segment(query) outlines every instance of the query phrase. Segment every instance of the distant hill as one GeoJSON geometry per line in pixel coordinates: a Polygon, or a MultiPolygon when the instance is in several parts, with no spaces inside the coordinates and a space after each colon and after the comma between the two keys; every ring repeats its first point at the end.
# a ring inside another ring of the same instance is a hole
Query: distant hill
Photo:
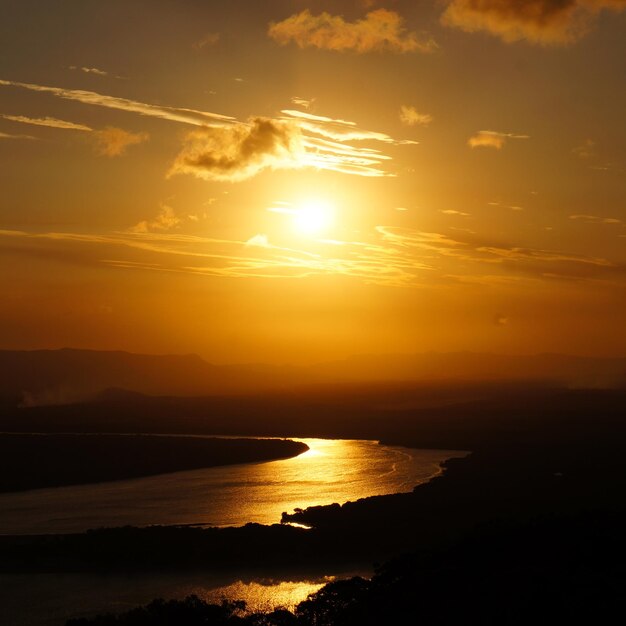
{"type": "Polygon", "coordinates": [[[196,355],[148,355],[134,354],[118,351],[99,351],[63,349],[59,350],[15,351],[0,351],[0,396],[22,396],[24,404],[64,404],[83,400],[108,388],[121,388],[151,395],[199,395],[228,394],[274,386],[279,377],[264,371],[244,366],[216,366],[208,363],[196,355]]]}
{"type": "Polygon", "coordinates": [[[626,358],[599,358],[549,354],[527,355],[517,356],[467,352],[447,353],[428,352],[420,354],[394,355],[363,355],[351,357],[343,361],[314,366],[318,375],[327,380],[335,379],[347,373],[356,380],[448,380],[460,379],[474,381],[503,380],[550,380],[570,386],[591,387],[626,387],[626,358]]]}
{"type": "Polygon", "coordinates": [[[345,360],[305,366],[243,365],[217,365],[208,363],[196,355],[144,355],[118,352],[64,349],[28,351],[0,351],[0,397],[19,398],[23,404],[30,406],[72,403],[87,399],[111,388],[119,388],[150,395],[191,396],[236,394],[285,389],[301,385],[393,381],[458,380],[474,381],[491,380],[549,380],[570,386],[589,387],[626,387],[626,358],[592,358],[547,354],[528,356],[510,356],[474,353],[428,353],[413,355],[368,355],[351,357],[345,360]]]}

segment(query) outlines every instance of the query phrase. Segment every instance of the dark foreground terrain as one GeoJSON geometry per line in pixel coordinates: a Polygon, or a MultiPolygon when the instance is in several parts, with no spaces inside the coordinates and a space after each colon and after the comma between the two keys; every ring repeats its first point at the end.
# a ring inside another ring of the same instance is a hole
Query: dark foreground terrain
{"type": "Polygon", "coordinates": [[[621,513],[594,513],[538,519],[525,524],[494,523],[475,530],[458,542],[414,553],[380,566],[371,581],[359,577],[330,583],[298,605],[293,612],[278,608],[268,613],[245,613],[245,603],[224,601],[221,605],[207,604],[193,595],[182,601],[156,600],[147,606],[117,616],[105,615],[92,619],[69,620],[67,626],[376,626],[390,625],[469,626],[584,624],[623,623],[624,611],[626,540],[623,533],[626,515],[621,513]]]}
{"type": "Polygon", "coordinates": [[[305,444],[286,440],[236,439],[225,439],[197,437],[176,437],[141,435],[17,434],[1,434],[0,439],[0,493],[5,492],[134,478],[163,473],[242,463],[268,461],[296,456],[309,449],[305,444]]]}
{"type": "MultiPolygon", "coordinates": [[[[68,572],[132,573],[174,571],[258,572],[259,577],[276,575],[296,565],[319,572],[383,562],[372,581],[356,579],[331,583],[292,613],[280,611],[265,615],[245,615],[238,604],[211,606],[192,598],[184,602],[158,602],[119,618],[103,617],[91,623],[101,625],[183,626],[232,624],[278,626],[401,624],[448,625],[597,624],[622,623],[626,609],[626,550],[623,532],[626,522],[626,391],[569,389],[540,385],[504,385],[410,386],[318,389],[291,395],[232,399],[157,400],[117,393],[89,406],[21,409],[22,423],[76,424],[82,416],[86,429],[93,429],[124,414],[155,428],[206,429],[230,434],[242,431],[265,434],[281,429],[290,434],[376,438],[401,445],[471,450],[469,457],[447,461],[445,474],[411,492],[285,513],[283,521],[310,525],[310,530],[283,525],[217,529],[163,527],[103,529],[77,535],[0,538],[0,570],[7,573],[68,572]]],[[[8,415],[5,424],[18,418],[8,415]]]]}

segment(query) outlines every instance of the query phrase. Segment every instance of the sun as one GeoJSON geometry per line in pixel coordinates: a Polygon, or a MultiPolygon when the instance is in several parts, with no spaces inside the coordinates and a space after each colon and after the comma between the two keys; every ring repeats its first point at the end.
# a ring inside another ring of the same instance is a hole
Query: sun
{"type": "Polygon", "coordinates": [[[332,206],[329,202],[319,199],[307,199],[296,206],[293,212],[293,223],[295,230],[304,235],[316,235],[326,230],[332,225],[334,217],[334,211],[332,206]]]}

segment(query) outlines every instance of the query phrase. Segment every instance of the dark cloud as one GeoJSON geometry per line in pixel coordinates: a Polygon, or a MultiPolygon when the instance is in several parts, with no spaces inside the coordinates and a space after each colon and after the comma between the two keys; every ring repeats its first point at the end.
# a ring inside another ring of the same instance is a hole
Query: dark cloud
{"type": "Polygon", "coordinates": [[[301,163],[299,158],[303,152],[301,131],[293,122],[258,117],[250,119],[247,123],[241,123],[225,128],[208,128],[190,133],[187,137],[184,147],[177,157],[169,174],[185,173],[209,180],[237,181],[252,177],[265,169],[274,169],[300,167],[301,163]]]}
{"type": "Polygon", "coordinates": [[[565,45],[580,39],[588,30],[595,14],[604,9],[620,11],[626,8],[626,0],[451,0],[442,17],[442,22],[446,25],[460,28],[468,32],[485,31],[498,37],[507,42],[522,40],[545,45],[565,45]]]}

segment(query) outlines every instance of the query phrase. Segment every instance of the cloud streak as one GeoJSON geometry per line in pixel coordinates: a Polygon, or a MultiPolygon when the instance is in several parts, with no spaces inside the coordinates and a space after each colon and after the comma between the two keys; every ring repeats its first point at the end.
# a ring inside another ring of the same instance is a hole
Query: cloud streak
{"type": "Polygon", "coordinates": [[[25,116],[17,115],[8,115],[2,114],[0,117],[13,122],[61,129],[91,132],[93,129],[88,126],[72,122],[62,120],[50,117],[38,118],[32,118],[25,116]]]}
{"type": "Polygon", "coordinates": [[[498,150],[502,149],[509,139],[528,139],[529,135],[520,135],[508,133],[504,133],[487,130],[483,130],[478,132],[469,138],[467,143],[472,148],[482,147],[483,148],[492,148],[498,150]]]}
{"type": "Polygon", "coordinates": [[[231,124],[235,122],[235,118],[219,114],[191,109],[148,104],[128,99],[105,95],[92,91],[76,90],[44,86],[0,79],[0,86],[16,87],[41,93],[46,93],[63,99],[81,102],[81,103],[134,113],[144,116],[153,117],[171,121],[200,126],[222,126],[231,124]]]}
{"type": "Polygon", "coordinates": [[[176,272],[236,278],[268,278],[279,279],[326,275],[342,276],[368,283],[400,287],[434,287],[451,283],[493,285],[525,282],[530,285],[537,281],[550,282],[557,280],[611,282],[626,286],[626,267],[604,258],[580,255],[556,250],[524,247],[480,239],[472,233],[450,235],[401,227],[379,226],[364,241],[312,239],[299,250],[273,244],[263,233],[236,240],[224,240],[180,233],[174,212],[163,207],[155,221],[125,232],[100,235],[76,233],[29,233],[21,231],[0,231],[0,247],[72,263],[103,264],[122,269],[176,272]]]}
{"type": "Polygon", "coordinates": [[[9,134],[2,132],[0,132],[0,139],[20,139],[35,140],[36,138],[32,136],[20,134],[17,135],[13,134],[9,134]]]}
{"type": "Polygon", "coordinates": [[[380,8],[370,12],[362,19],[350,23],[341,16],[336,16],[325,12],[314,16],[308,9],[293,15],[280,22],[269,24],[268,36],[281,45],[286,45],[293,42],[300,48],[316,48],[341,52],[350,51],[358,53],[365,53],[375,51],[387,51],[399,53],[416,52],[431,52],[437,47],[432,39],[421,40],[415,32],[408,32],[405,27],[403,18],[395,12],[380,8]]]}

